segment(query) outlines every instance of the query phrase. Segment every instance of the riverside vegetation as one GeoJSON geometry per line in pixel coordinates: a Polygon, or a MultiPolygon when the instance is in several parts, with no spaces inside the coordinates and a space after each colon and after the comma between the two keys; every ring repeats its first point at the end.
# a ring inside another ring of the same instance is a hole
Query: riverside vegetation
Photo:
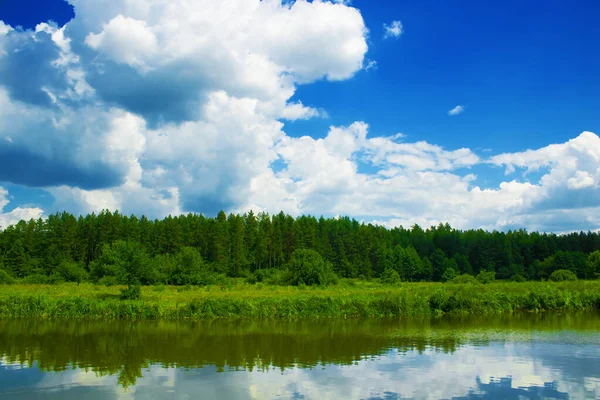
{"type": "Polygon", "coordinates": [[[528,282],[522,283],[510,282],[482,283],[404,283],[394,286],[371,282],[344,280],[333,286],[276,286],[244,283],[239,280],[216,286],[150,286],[141,287],[139,300],[120,300],[123,287],[88,284],[26,285],[6,285],[0,294],[0,318],[58,318],[99,320],[114,319],[138,320],[155,319],[171,319],[243,318],[264,319],[397,317],[435,316],[444,314],[455,315],[482,315],[521,312],[588,310],[600,309],[600,281],[569,281],[557,283],[528,282]]]}
{"type": "Polygon", "coordinates": [[[345,218],[327,219],[302,216],[295,219],[282,213],[272,216],[261,214],[227,215],[221,211],[216,219],[193,214],[153,221],[106,211],[77,218],[68,213],[56,214],[44,220],[23,221],[0,232],[0,298],[0,317],[168,319],[224,317],[280,318],[326,317],[379,317],[451,314],[484,314],[521,311],[600,309],[600,281],[596,280],[600,271],[600,234],[592,232],[563,235],[529,233],[525,231],[491,232],[481,230],[459,231],[446,224],[424,230],[418,226],[389,229],[345,218]]]}

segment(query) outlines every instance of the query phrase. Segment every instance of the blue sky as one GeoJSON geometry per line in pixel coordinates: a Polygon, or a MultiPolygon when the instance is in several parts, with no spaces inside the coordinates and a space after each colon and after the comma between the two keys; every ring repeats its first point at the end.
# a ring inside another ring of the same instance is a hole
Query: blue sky
{"type": "Polygon", "coordinates": [[[76,214],[109,209],[157,217],[191,211],[212,215],[221,209],[233,212],[256,211],[343,215],[391,226],[446,222],[461,228],[511,229],[520,228],[551,231],[600,230],[600,131],[600,54],[597,43],[600,29],[595,20],[600,5],[590,1],[468,2],[451,1],[337,2],[244,1],[228,9],[215,0],[204,0],[191,5],[157,1],[154,6],[126,5],[126,1],[0,0],[0,161],[0,225],[65,209],[76,214]]]}

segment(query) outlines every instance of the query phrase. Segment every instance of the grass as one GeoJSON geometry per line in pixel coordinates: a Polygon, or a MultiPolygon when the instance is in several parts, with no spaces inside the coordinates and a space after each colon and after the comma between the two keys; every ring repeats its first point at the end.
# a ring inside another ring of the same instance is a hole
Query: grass
{"type": "Polygon", "coordinates": [[[581,281],[556,283],[538,282],[477,284],[405,283],[398,286],[385,286],[374,282],[342,280],[339,285],[327,287],[284,287],[259,284],[252,285],[231,279],[227,285],[202,287],[188,286],[177,287],[169,286],[142,287],[140,300],[119,300],[122,287],[87,284],[29,285],[4,285],[0,287],[0,318],[88,319],[93,320],[121,319],[132,320],[163,319],[169,320],[224,318],[275,319],[389,317],[451,315],[483,315],[525,312],[582,310],[600,309],[600,281],[581,281]]]}

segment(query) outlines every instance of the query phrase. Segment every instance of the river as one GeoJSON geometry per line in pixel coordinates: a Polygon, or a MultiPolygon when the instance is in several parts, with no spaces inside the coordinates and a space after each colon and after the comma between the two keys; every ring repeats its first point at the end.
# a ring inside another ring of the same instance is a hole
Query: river
{"type": "Polygon", "coordinates": [[[322,321],[262,321],[144,322],[103,322],[7,320],[0,321],[0,399],[319,399],[600,399],[600,313],[550,314],[491,317],[398,320],[322,321]]]}

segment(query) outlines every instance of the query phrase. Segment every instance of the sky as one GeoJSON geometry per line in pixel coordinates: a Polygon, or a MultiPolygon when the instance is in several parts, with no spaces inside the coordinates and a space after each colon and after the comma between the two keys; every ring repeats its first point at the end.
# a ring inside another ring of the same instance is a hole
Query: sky
{"type": "Polygon", "coordinates": [[[220,210],[337,216],[346,214],[361,221],[389,226],[432,226],[444,221],[459,229],[522,229],[559,233],[600,229],[600,75],[599,26],[594,19],[600,11],[598,2],[531,1],[473,2],[418,0],[379,2],[364,0],[342,1],[222,0],[0,0],[0,226],[65,210],[75,214],[112,210],[155,218],[192,212],[213,216],[220,210]]]}

